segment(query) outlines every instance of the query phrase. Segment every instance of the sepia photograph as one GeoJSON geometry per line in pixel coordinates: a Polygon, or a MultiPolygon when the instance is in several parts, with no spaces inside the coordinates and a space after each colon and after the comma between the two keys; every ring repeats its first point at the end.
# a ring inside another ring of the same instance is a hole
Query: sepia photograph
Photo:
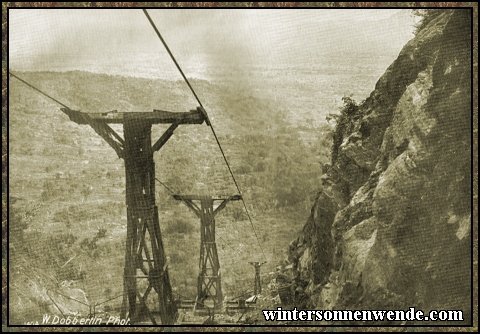
{"type": "Polygon", "coordinates": [[[411,3],[399,7],[386,3],[328,3],[316,8],[289,3],[34,3],[2,2],[2,331],[80,327],[118,327],[119,331],[157,326],[159,330],[253,330],[324,331],[363,330],[478,330],[478,4],[468,3],[411,3]]]}

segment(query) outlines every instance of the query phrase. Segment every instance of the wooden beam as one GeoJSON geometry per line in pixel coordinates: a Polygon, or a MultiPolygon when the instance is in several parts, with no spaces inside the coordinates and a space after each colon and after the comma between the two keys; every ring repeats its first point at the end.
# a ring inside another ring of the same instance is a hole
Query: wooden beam
{"type": "Polygon", "coordinates": [[[102,121],[106,123],[118,124],[122,124],[127,120],[136,120],[153,124],[168,124],[172,123],[183,124],[202,124],[205,120],[205,115],[198,109],[187,112],[172,112],[160,110],[154,110],[151,112],[116,112],[118,111],[87,113],[62,107],[62,111],[68,115],[70,119],[78,124],[88,124],[82,116],[87,114],[90,119],[98,121],[102,121]]]}
{"type": "Polygon", "coordinates": [[[175,129],[178,127],[178,123],[173,123],[164,133],[154,144],[152,147],[152,151],[158,151],[169,139],[173,134],[175,129]]]}
{"type": "Polygon", "coordinates": [[[174,199],[182,201],[188,208],[190,208],[200,219],[201,215],[201,209],[191,200],[187,199],[183,199],[178,195],[173,195],[174,199]]]}
{"type": "MultiPolygon", "coordinates": [[[[177,194],[173,195],[174,199],[179,200],[200,200],[206,196],[202,195],[180,195],[177,194]]],[[[212,197],[212,201],[217,201],[221,200],[222,201],[226,200],[230,201],[241,200],[241,195],[237,195],[227,196],[226,196],[221,195],[212,197]]]]}
{"type": "Polygon", "coordinates": [[[223,200],[219,206],[215,209],[214,210],[213,214],[215,215],[224,208],[225,208],[226,204],[230,201],[227,199],[225,200],[223,200]]]}
{"type": "Polygon", "coordinates": [[[119,136],[109,125],[104,122],[99,121],[91,118],[90,114],[77,111],[66,108],[61,108],[62,112],[64,112],[70,119],[78,124],[87,124],[91,126],[95,132],[99,135],[114,149],[117,154],[119,158],[123,158],[124,143],[124,139],[119,136]]]}

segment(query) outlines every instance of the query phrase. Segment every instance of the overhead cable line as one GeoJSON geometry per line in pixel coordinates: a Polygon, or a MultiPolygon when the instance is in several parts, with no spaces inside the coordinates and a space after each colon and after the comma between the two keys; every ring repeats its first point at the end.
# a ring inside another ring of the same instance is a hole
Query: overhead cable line
{"type": "Polygon", "coordinates": [[[211,122],[208,117],[207,113],[194,89],[190,83],[167,44],[146,9],[143,9],[143,11],[148,20],[155,32],[157,36],[160,40],[177,68],[199,105],[206,116],[208,125],[209,125],[214,137],[223,157],[233,181],[240,196],[246,213],[257,241],[258,245],[262,252],[264,258],[267,259],[264,251],[262,247],[257,233],[254,226],[251,216],[247,207],[241,191],[236,179],[219,140],[217,136],[216,132],[211,122]]]}
{"type": "Polygon", "coordinates": [[[62,106],[65,108],[70,109],[68,106],[56,99],[39,89],[34,86],[16,75],[9,71],[9,73],[10,75],[23,83],[34,90],[53,101],[62,106]]]}

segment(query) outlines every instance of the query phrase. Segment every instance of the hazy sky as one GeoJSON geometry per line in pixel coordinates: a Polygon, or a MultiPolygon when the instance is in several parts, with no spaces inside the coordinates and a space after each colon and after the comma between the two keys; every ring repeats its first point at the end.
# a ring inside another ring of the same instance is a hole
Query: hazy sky
{"type": "MultiPolygon", "coordinates": [[[[353,58],[357,55],[373,55],[395,57],[403,46],[412,36],[413,19],[409,10],[365,9],[300,9],[252,10],[165,9],[148,11],[181,64],[189,68],[200,65],[245,63],[256,66],[278,66],[314,63],[333,56],[353,58]]],[[[166,53],[144,15],[141,9],[104,10],[100,9],[10,9],[9,14],[9,52],[11,68],[19,70],[58,70],[77,69],[97,71],[135,73],[131,69],[150,59],[167,64],[168,60],[166,53]]]]}

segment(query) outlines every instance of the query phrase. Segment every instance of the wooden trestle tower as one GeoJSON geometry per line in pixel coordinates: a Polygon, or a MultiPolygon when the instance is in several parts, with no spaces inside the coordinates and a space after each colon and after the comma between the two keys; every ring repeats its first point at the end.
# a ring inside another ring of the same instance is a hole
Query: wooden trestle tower
{"type": "Polygon", "coordinates": [[[198,195],[172,195],[175,199],[181,201],[195,213],[200,219],[200,245],[199,272],[197,282],[197,294],[195,302],[195,309],[201,309],[209,307],[215,309],[221,309],[223,305],[223,296],[221,284],[220,262],[219,261],[215,237],[215,216],[231,201],[241,200],[241,195],[225,196],[219,196],[215,197],[198,195]],[[220,204],[214,209],[214,202],[220,201],[220,204]],[[209,306],[209,302],[214,304],[209,306]]]}
{"type": "Polygon", "coordinates": [[[159,222],[158,211],[155,201],[155,168],[153,156],[169,139],[180,124],[200,124],[208,120],[205,111],[200,107],[189,112],[171,112],[156,110],[152,112],[126,112],[86,113],[66,108],[61,109],[70,119],[78,124],[90,125],[116,152],[119,157],[124,159],[126,183],[127,230],[124,275],[124,295],[121,316],[130,318],[131,323],[138,323],[148,319],[154,324],[174,324],[178,314],[169,279],[167,262],[162,240],[159,222]],[[158,140],[152,145],[151,136],[151,129],[153,124],[170,124],[170,126],[158,140]],[[107,124],[123,124],[123,138],[107,124]]]}

